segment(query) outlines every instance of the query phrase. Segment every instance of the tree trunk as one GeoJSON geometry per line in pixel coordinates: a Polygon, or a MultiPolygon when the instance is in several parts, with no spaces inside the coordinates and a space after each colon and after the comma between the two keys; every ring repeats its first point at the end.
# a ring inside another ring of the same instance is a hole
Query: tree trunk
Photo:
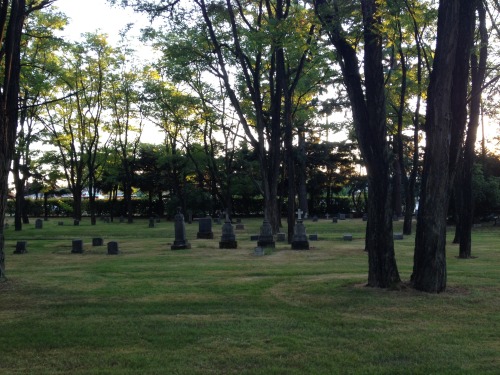
{"type": "Polygon", "coordinates": [[[22,229],[23,207],[24,209],[24,192],[23,190],[18,188],[18,184],[16,182],[15,187],[16,185],[15,206],[15,215],[14,219],[15,227],[15,231],[21,231],[22,229]]]}
{"type": "Polygon", "coordinates": [[[2,52],[1,71],[3,80],[0,92],[0,281],[6,278],[5,271],[4,232],[5,216],[7,209],[8,185],[8,177],[14,148],[18,118],[18,108],[20,65],[20,45],[22,32],[25,16],[25,0],[12,1],[10,7],[5,3],[2,7],[0,30],[6,30],[5,34],[2,33],[2,52]]]}
{"type": "Polygon", "coordinates": [[[393,238],[390,166],[390,152],[387,139],[384,78],[382,60],[382,37],[378,32],[381,20],[377,16],[377,4],[375,0],[365,0],[361,1],[363,15],[364,37],[364,58],[365,90],[362,86],[360,71],[355,49],[341,33],[342,20],[335,19],[332,13],[325,12],[327,4],[324,0],[319,0],[314,4],[322,22],[329,31],[329,36],[338,53],[345,83],[352,108],[354,124],[360,147],[361,153],[366,165],[368,178],[368,221],[365,245],[369,258],[368,286],[385,288],[400,283],[400,278],[395,259],[393,238]]]}
{"type": "MultiPolygon", "coordinates": [[[[437,38],[435,56],[428,92],[427,108],[425,129],[427,133],[420,201],[419,206],[412,279],[414,287],[419,290],[435,293],[443,292],[446,288],[447,277],[446,264],[446,218],[448,209],[451,159],[450,139],[452,138],[452,96],[454,88],[455,63],[457,59],[457,51],[459,23],[461,28],[465,27],[473,15],[462,12],[468,6],[469,0],[441,0],[439,5],[437,38]]],[[[460,53],[470,54],[467,50],[460,49],[460,53]]]]}
{"type": "Polygon", "coordinates": [[[478,13],[480,36],[480,48],[479,63],[476,55],[472,53],[471,60],[471,73],[472,83],[469,121],[466,140],[463,153],[462,183],[460,183],[462,192],[462,196],[459,224],[460,239],[459,258],[467,259],[472,257],[472,231],[474,212],[474,206],[472,186],[472,179],[475,157],[475,152],[474,152],[481,109],[481,94],[486,72],[486,66],[488,51],[488,34],[486,26],[486,17],[484,5],[483,1],[478,1],[478,13]]]}
{"type": "Polygon", "coordinates": [[[297,170],[298,202],[298,208],[300,208],[303,213],[308,213],[307,187],[307,179],[306,162],[307,158],[306,153],[306,142],[303,130],[299,130],[298,135],[298,143],[297,170]]]}

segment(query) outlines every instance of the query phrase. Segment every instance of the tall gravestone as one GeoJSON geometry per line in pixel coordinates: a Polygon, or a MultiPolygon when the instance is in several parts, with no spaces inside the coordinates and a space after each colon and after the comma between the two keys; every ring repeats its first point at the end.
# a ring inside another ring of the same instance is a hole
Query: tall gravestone
{"type": "Polygon", "coordinates": [[[237,247],[237,243],[233,227],[229,218],[229,215],[226,215],[226,218],[225,222],[222,227],[222,232],[221,239],[219,243],[219,248],[222,249],[236,249],[237,247]]]}
{"type": "Polygon", "coordinates": [[[263,221],[263,224],[260,229],[260,233],[259,238],[257,243],[259,248],[260,247],[270,247],[274,248],[275,247],[275,243],[271,225],[270,224],[266,217],[263,221]]]}
{"type": "Polygon", "coordinates": [[[309,250],[309,243],[306,232],[305,227],[303,223],[301,215],[302,215],[302,211],[300,209],[297,211],[298,219],[295,225],[291,245],[292,249],[297,250],[309,250]]]}
{"type": "Polygon", "coordinates": [[[213,239],[214,235],[212,229],[212,217],[208,216],[204,218],[200,218],[198,221],[199,225],[199,230],[197,234],[197,238],[200,239],[213,239]]]}
{"type": "Polygon", "coordinates": [[[184,217],[182,213],[180,208],[178,208],[174,219],[175,221],[175,238],[174,243],[175,244],[171,245],[171,250],[191,249],[190,243],[186,239],[186,235],[184,217]]]}

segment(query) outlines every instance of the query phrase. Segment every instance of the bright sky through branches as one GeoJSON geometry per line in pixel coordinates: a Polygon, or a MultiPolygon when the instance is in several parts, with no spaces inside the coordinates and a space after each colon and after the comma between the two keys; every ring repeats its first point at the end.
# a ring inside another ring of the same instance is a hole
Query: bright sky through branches
{"type": "Polygon", "coordinates": [[[110,44],[115,44],[119,39],[119,32],[129,23],[135,22],[139,24],[134,31],[134,35],[138,35],[140,27],[148,24],[147,18],[136,13],[130,9],[126,9],[116,6],[112,6],[105,0],[87,0],[83,1],[77,0],[57,0],[54,5],[70,18],[69,24],[63,34],[67,39],[74,40],[80,39],[81,34],[87,32],[94,32],[98,29],[109,35],[110,44]]]}
{"type": "MultiPolygon", "coordinates": [[[[120,39],[119,33],[130,23],[134,23],[135,25],[129,34],[130,38],[139,37],[141,28],[148,26],[149,22],[146,16],[134,12],[130,9],[126,9],[116,6],[112,6],[105,0],[57,0],[54,5],[69,18],[68,24],[60,35],[64,40],[73,41],[80,41],[83,33],[99,31],[108,35],[108,41],[111,46],[117,46],[120,39]]],[[[163,132],[153,125],[149,123],[145,128],[141,137],[143,142],[153,143],[157,143],[163,139],[163,132]]],[[[152,51],[139,42],[133,47],[137,50],[142,50],[136,55],[145,60],[144,62],[152,62],[147,60],[153,58],[152,51]]]]}

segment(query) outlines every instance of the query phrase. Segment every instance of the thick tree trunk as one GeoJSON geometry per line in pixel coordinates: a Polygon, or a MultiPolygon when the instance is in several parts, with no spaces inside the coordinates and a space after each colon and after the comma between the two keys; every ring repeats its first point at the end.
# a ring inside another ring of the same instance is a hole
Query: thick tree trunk
{"type": "MultiPolygon", "coordinates": [[[[469,22],[471,15],[462,13],[460,8],[468,6],[469,0],[441,0],[439,5],[437,39],[435,57],[428,92],[426,123],[425,129],[427,133],[421,192],[419,207],[412,279],[414,287],[419,290],[435,293],[443,292],[446,288],[447,277],[446,262],[446,218],[448,209],[451,159],[455,155],[450,155],[450,141],[452,137],[452,96],[454,88],[454,68],[457,58],[458,30],[469,22]]],[[[470,54],[461,49],[460,53],[470,54]]]]}
{"type": "Polygon", "coordinates": [[[8,178],[15,140],[18,118],[18,104],[19,88],[20,66],[20,45],[22,32],[25,16],[25,0],[12,1],[10,7],[6,1],[1,10],[2,13],[0,18],[4,23],[0,24],[0,29],[7,31],[1,36],[5,36],[0,42],[2,45],[2,51],[1,72],[3,76],[2,86],[0,90],[0,280],[6,279],[5,269],[4,232],[5,216],[7,209],[8,185],[8,178]]]}
{"type": "Polygon", "coordinates": [[[368,221],[365,246],[369,256],[369,266],[368,285],[374,287],[390,287],[401,282],[395,259],[393,238],[390,163],[391,158],[387,140],[384,76],[382,62],[382,39],[378,32],[380,24],[380,20],[377,15],[377,4],[375,0],[361,0],[364,28],[364,58],[365,90],[362,86],[358,61],[355,48],[346,40],[341,31],[341,20],[335,19],[331,12],[325,12],[327,5],[325,0],[317,1],[315,6],[322,22],[329,31],[329,36],[339,55],[344,79],[352,108],[354,124],[360,147],[361,153],[367,168],[369,194],[368,199],[368,221]]]}

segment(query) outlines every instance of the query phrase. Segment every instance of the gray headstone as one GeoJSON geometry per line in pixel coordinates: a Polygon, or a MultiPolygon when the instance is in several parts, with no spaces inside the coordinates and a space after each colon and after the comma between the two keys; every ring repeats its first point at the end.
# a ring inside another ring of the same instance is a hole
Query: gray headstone
{"type": "Polygon", "coordinates": [[[297,220],[297,221],[294,227],[294,232],[291,243],[291,248],[294,250],[309,250],[309,244],[306,232],[305,227],[302,220],[297,220]]]}
{"type": "Polygon", "coordinates": [[[25,241],[17,241],[15,249],[14,254],[24,254],[28,252],[26,248],[27,242],[25,241]]]}
{"type": "Polygon", "coordinates": [[[337,223],[338,222],[338,218],[337,217],[333,217],[332,219],[332,223],[337,223]]]}
{"type": "Polygon", "coordinates": [[[200,239],[213,239],[214,235],[212,229],[212,217],[208,216],[204,218],[200,218],[198,221],[199,225],[199,230],[197,234],[197,238],[200,239]]]}
{"type": "Polygon", "coordinates": [[[245,229],[245,225],[240,223],[238,224],[236,224],[236,230],[243,230],[245,229]]]}
{"type": "Polygon", "coordinates": [[[368,214],[366,213],[364,213],[362,219],[364,221],[368,221],[368,214]]]}
{"type": "Polygon", "coordinates": [[[92,246],[103,246],[103,239],[101,238],[93,238],[92,241],[92,246]]]}
{"type": "Polygon", "coordinates": [[[118,242],[114,241],[111,241],[107,243],[107,254],[110,255],[118,255],[120,252],[118,246],[118,242]]]}
{"type": "Polygon", "coordinates": [[[310,234],[309,236],[309,240],[314,241],[318,241],[318,235],[316,234],[310,234]]]}
{"type": "Polygon", "coordinates": [[[182,213],[180,212],[180,208],[178,208],[178,212],[175,216],[175,238],[174,243],[175,244],[171,245],[171,250],[191,249],[190,243],[186,239],[186,233],[185,228],[184,217],[182,213]]]}
{"type": "Polygon", "coordinates": [[[232,224],[231,223],[228,217],[227,218],[222,228],[222,232],[221,239],[219,243],[219,248],[222,249],[236,249],[237,247],[237,243],[232,224]]]}
{"type": "Polygon", "coordinates": [[[404,238],[402,233],[394,233],[393,235],[393,239],[396,240],[403,240],[404,238]]]}
{"type": "Polygon", "coordinates": [[[83,253],[83,241],[80,239],[76,239],[72,240],[72,253],[79,253],[79,254],[83,253]]]}
{"type": "Polygon", "coordinates": [[[352,234],[344,234],[343,236],[343,240],[346,241],[352,241],[353,239],[353,238],[352,234]]]}
{"type": "Polygon", "coordinates": [[[257,243],[259,247],[270,247],[274,248],[275,247],[275,243],[271,225],[267,219],[264,219],[263,224],[260,229],[260,233],[259,238],[257,243]]]}
{"type": "Polygon", "coordinates": [[[149,221],[148,227],[150,228],[154,228],[155,226],[155,220],[152,216],[151,218],[150,216],[149,221]]]}
{"type": "Polygon", "coordinates": [[[35,224],[35,229],[42,229],[43,227],[43,220],[41,219],[36,219],[35,224]]]}
{"type": "Polygon", "coordinates": [[[79,226],[80,222],[80,221],[75,219],[74,222],[74,226],[79,226]]]}
{"type": "Polygon", "coordinates": [[[312,219],[313,222],[317,222],[318,220],[318,216],[316,215],[314,215],[312,219]]]}
{"type": "Polygon", "coordinates": [[[286,241],[286,234],[284,233],[277,233],[276,235],[276,239],[278,242],[282,242],[286,241]]]}
{"type": "Polygon", "coordinates": [[[346,219],[346,215],[344,214],[339,214],[339,220],[345,220],[346,219]]]}

